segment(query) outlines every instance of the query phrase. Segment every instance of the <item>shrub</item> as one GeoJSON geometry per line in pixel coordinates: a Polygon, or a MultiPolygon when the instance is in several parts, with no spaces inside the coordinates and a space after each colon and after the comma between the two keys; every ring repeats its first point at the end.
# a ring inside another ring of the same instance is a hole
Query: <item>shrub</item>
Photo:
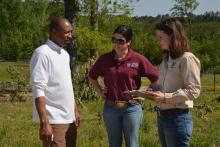
{"type": "Polygon", "coordinates": [[[82,101],[87,100],[95,100],[99,98],[99,97],[95,91],[95,90],[90,83],[88,77],[88,73],[91,66],[92,65],[93,65],[95,61],[95,57],[88,59],[88,62],[81,64],[79,63],[77,66],[73,75],[73,84],[75,97],[77,101],[78,102],[82,104],[82,101]]]}

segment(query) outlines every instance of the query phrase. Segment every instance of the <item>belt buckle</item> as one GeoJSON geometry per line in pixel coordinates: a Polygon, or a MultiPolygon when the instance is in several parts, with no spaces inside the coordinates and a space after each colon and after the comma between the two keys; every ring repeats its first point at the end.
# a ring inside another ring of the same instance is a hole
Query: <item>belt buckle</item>
{"type": "Polygon", "coordinates": [[[127,102],[130,104],[134,104],[138,102],[137,100],[132,99],[127,102]]]}
{"type": "Polygon", "coordinates": [[[115,104],[116,108],[121,109],[127,108],[128,106],[128,102],[126,101],[115,101],[115,104]]]}

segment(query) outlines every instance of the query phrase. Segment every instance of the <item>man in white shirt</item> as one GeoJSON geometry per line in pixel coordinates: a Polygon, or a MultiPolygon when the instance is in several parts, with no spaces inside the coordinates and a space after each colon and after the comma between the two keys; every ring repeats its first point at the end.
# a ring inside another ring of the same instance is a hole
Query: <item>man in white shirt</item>
{"type": "Polygon", "coordinates": [[[70,59],[68,54],[63,48],[71,42],[72,38],[72,27],[68,20],[62,17],[60,17],[52,20],[49,27],[50,29],[50,36],[46,43],[37,48],[34,52],[31,59],[30,66],[31,81],[32,85],[33,105],[33,120],[39,122],[40,126],[39,135],[44,147],[75,147],[76,145],[77,126],[79,126],[80,119],[78,111],[76,109],[76,104],[74,98],[71,76],[70,65],[69,66],[70,59]]]}

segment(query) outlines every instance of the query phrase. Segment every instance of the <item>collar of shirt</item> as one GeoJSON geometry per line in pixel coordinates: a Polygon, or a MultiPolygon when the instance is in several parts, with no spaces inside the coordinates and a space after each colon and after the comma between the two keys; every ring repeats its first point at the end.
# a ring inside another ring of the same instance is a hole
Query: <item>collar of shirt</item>
{"type": "Polygon", "coordinates": [[[128,55],[127,53],[126,57],[121,60],[119,60],[116,58],[115,57],[116,52],[115,51],[113,48],[112,52],[112,56],[114,60],[114,61],[119,62],[124,62],[130,60],[132,57],[132,52],[133,54],[132,49],[129,48],[128,51],[128,55]]]}
{"type": "Polygon", "coordinates": [[[49,38],[46,43],[50,48],[56,51],[60,52],[62,50],[60,49],[64,49],[63,48],[59,46],[51,40],[49,38]]]}

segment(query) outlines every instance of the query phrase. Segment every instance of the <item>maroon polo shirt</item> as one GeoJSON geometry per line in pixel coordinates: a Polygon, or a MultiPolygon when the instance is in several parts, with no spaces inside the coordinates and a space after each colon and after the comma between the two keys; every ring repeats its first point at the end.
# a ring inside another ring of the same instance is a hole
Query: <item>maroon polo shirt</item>
{"type": "Polygon", "coordinates": [[[99,58],[90,70],[89,75],[92,79],[96,80],[100,76],[104,77],[104,83],[107,88],[107,93],[105,99],[108,100],[112,101],[117,100],[127,100],[132,98],[130,94],[126,93],[123,91],[137,90],[140,88],[141,84],[141,77],[148,77],[148,79],[152,82],[156,81],[158,78],[158,72],[152,64],[150,63],[148,59],[134,51],[130,49],[129,50],[127,56],[122,60],[118,61],[115,57],[115,52],[114,50],[99,57],[99,58]]]}

